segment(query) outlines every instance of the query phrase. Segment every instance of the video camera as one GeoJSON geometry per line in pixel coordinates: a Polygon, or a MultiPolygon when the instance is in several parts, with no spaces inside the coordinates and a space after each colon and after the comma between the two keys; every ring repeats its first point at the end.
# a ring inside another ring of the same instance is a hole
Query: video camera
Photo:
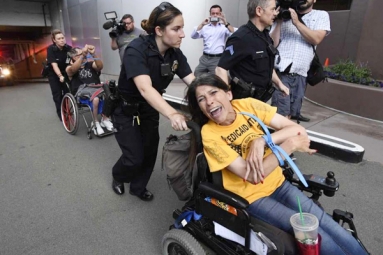
{"type": "Polygon", "coordinates": [[[109,36],[112,38],[116,38],[117,36],[122,34],[124,32],[125,28],[124,22],[121,21],[119,22],[116,21],[117,17],[117,13],[114,11],[110,11],[112,12],[106,12],[104,13],[106,20],[109,20],[103,24],[103,28],[106,30],[113,28],[112,31],[109,32],[109,36]]]}
{"type": "Polygon", "coordinates": [[[306,3],[308,1],[306,0],[277,0],[277,7],[281,7],[280,8],[278,16],[279,19],[287,20],[291,19],[291,15],[289,9],[290,8],[291,8],[297,11],[300,7],[302,5],[306,3]]]}

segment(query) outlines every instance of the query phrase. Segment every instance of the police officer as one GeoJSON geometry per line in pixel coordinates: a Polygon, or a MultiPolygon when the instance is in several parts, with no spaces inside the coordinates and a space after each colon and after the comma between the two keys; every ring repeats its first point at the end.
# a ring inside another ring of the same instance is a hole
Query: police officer
{"type": "Polygon", "coordinates": [[[232,89],[234,99],[252,96],[265,102],[269,100],[274,90],[272,83],[273,81],[278,89],[282,91],[285,95],[289,95],[289,90],[280,80],[274,70],[274,61],[277,51],[274,47],[267,28],[272,25],[278,13],[276,10],[276,4],[275,0],[249,0],[247,7],[249,19],[248,23],[242,26],[228,39],[225,49],[216,69],[216,74],[229,84],[227,71],[229,71],[231,78],[230,82],[232,89]]]}
{"type": "Polygon", "coordinates": [[[62,31],[58,29],[56,29],[51,32],[51,39],[53,43],[47,49],[47,62],[50,66],[48,73],[48,80],[51,88],[53,100],[55,104],[57,115],[61,121],[61,101],[65,93],[70,92],[64,82],[67,77],[65,70],[69,63],[70,59],[67,55],[68,52],[72,47],[66,44],[66,40],[62,31]]]}
{"type": "Polygon", "coordinates": [[[153,194],[146,188],[154,167],[157,155],[159,139],[159,113],[169,119],[173,128],[177,130],[186,130],[187,128],[184,116],[179,113],[164,100],[161,95],[176,74],[188,85],[195,78],[185,57],[179,48],[182,40],[185,36],[183,29],[184,25],[182,14],[178,9],[169,3],[163,2],[153,10],[148,20],[143,20],[141,26],[149,35],[139,37],[130,43],[125,52],[118,84],[119,92],[122,98],[121,102],[114,111],[113,122],[117,132],[115,136],[123,154],[113,167],[113,178],[112,187],[115,193],[119,195],[124,194],[124,183],[130,183],[130,194],[136,196],[145,201],[153,200],[153,194]]]}

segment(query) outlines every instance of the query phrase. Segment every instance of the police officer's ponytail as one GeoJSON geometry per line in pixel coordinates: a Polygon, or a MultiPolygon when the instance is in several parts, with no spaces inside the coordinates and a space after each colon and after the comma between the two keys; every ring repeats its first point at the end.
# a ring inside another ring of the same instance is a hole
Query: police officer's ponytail
{"type": "Polygon", "coordinates": [[[182,15],[182,12],[171,4],[167,2],[162,2],[160,5],[155,8],[154,9],[151,13],[149,17],[149,19],[145,19],[141,21],[141,27],[149,34],[153,34],[155,33],[155,29],[158,25],[161,29],[163,29],[173,21],[176,16],[182,15]]]}

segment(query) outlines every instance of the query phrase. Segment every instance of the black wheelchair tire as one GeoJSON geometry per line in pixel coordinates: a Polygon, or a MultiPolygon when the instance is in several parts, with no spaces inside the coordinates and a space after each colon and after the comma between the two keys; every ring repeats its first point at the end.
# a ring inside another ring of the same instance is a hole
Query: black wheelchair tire
{"type": "Polygon", "coordinates": [[[189,255],[205,255],[206,253],[199,242],[189,233],[187,231],[179,229],[172,229],[166,233],[162,239],[163,255],[184,255],[182,254],[189,255]]]}
{"type": "Polygon", "coordinates": [[[69,93],[68,93],[64,95],[64,96],[61,103],[61,115],[62,121],[64,128],[69,134],[74,135],[77,131],[79,127],[79,115],[78,106],[76,101],[73,95],[69,93]]]}

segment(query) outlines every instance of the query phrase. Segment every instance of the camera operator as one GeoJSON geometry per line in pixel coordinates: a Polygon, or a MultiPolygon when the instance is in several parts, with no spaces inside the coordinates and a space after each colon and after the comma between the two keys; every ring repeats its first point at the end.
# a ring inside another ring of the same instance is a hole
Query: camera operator
{"type": "Polygon", "coordinates": [[[330,34],[330,20],[327,11],[314,10],[313,6],[316,0],[307,0],[297,6],[296,10],[289,8],[291,19],[278,19],[273,26],[270,34],[274,41],[275,45],[278,49],[282,61],[275,63],[275,69],[279,72],[279,76],[282,81],[290,90],[290,97],[283,97],[281,92],[277,91],[273,94],[272,101],[272,105],[278,108],[277,112],[283,116],[287,116],[300,121],[310,121],[310,119],[302,116],[300,112],[305,91],[307,85],[306,82],[307,73],[310,67],[311,62],[314,56],[313,46],[320,44],[326,35],[330,34]]]}
{"type": "Polygon", "coordinates": [[[226,40],[235,30],[235,28],[231,26],[229,22],[227,22],[222,12],[222,8],[218,5],[213,5],[210,9],[210,17],[204,19],[200,25],[195,27],[191,35],[191,39],[196,39],[203,38],[203,46],[204,44],[203,54],[199,60],[199,64],[196,68],[194,73],[196,77],[200,75],[200,74],[209,72],[215,74],[215,69],[221,56],[224,49],[226,40]]]}
{"type": "Polygon", "coordinates": [[[121,20],[122,26],[123,24],[124,29],[122,33],[117,30],[111,30],[113,31],[109,34],[111,38],[111,50],[115,50],[119,49],[119,52],[121,61],[121,63],[123,58],[124,52],[129,43],[136,38],[140,36],[139,35],[144,33],[144,31],[135,27],[134,24],[134,20],[133,16],[129,14],[125,14],[122,18],[121,20]]]}

